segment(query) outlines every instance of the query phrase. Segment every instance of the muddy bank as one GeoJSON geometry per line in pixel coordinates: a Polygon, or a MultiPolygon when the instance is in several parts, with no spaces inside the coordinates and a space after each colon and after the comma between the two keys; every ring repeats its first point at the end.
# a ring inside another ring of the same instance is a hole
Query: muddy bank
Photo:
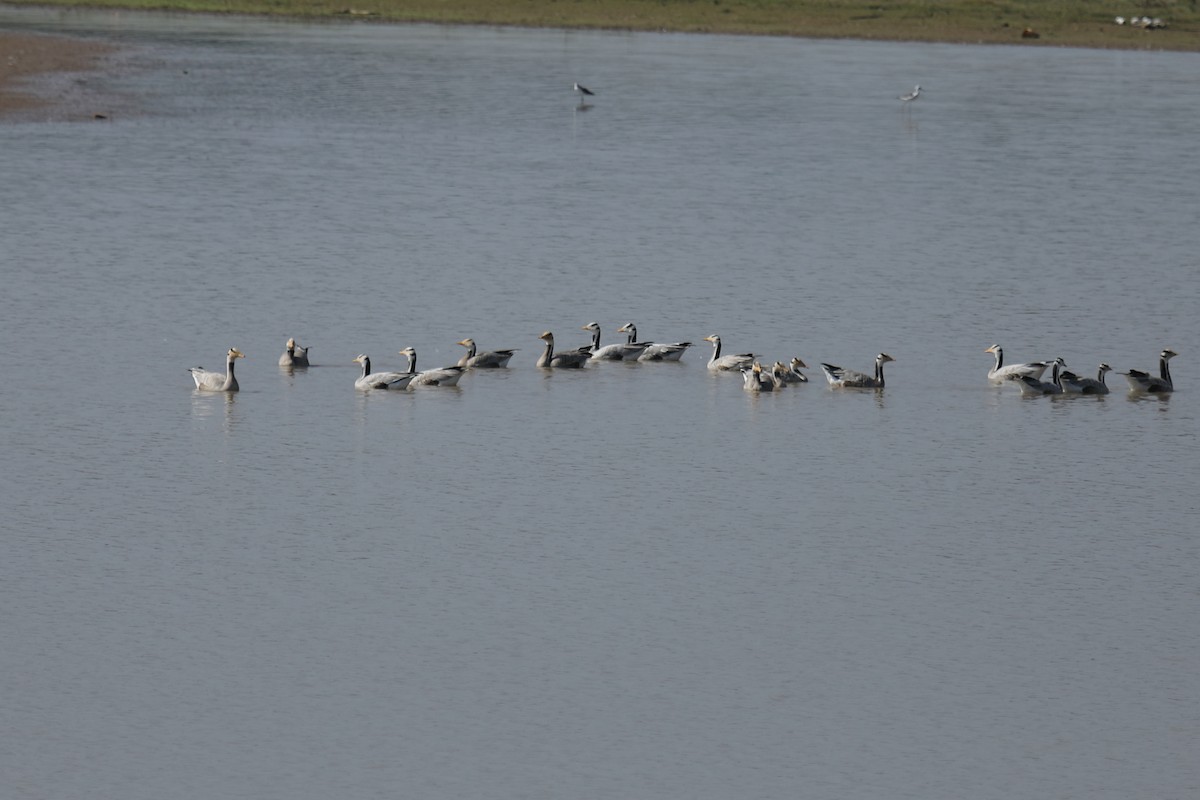
{"type": "Polygon", "coordinates": [[[90,84],[90,79],[106,66],[106,60],[118,50],[114,45],[66,37],[0,32],[0,118],[55,119],[90,119],[107,116],[107,103],[101,91],[90,84]]]}

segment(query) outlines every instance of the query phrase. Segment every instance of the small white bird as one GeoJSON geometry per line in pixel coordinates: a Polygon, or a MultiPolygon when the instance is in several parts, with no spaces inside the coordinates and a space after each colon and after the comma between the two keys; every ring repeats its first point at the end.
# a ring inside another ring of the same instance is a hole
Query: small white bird
{"type": "Polygon", "coordinates": [[[907,103],[915,100],[919,97],[921,89],[920,84],[914,86],[912,91],[902,95],[898,98],[907,103]]]}
{"type": "Polygon", "coordinates": [[[239,388],[234,369],[236,359],[245,357],[245,355],[235,348],[231,347],[227,354],[227,372],[224,374],[207,370],[200,366],[189,368],[197,389],[203,391],[214,391],[237,392],[239,388]]]}

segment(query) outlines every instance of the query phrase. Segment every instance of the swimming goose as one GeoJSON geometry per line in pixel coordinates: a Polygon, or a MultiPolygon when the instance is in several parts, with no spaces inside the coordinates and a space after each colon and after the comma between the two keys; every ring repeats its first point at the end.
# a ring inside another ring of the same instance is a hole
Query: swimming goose
{"type": "Polygon", "coordinates": [[[355,381],[355,388],[360,390],[385,389],[401,390],[406,388],[415,376],[411,371],[407,373],[391,372],[371,373],[371,361],[368,356],[361,354],[354,358],[352,362],[362,364],[362,375],[355,381]]]}
{"type": "Polygon", "coordinates": [[[571,351],[554,352],[554,336],[549,330],[538,336],[547,343],[545,349],[536,362],[536,366],[546,368],[581,368],[591,359],[592,355],[591,349],[586,347],[571,351]]]}
{"type": "Polygon", "coordinates": [[[1105,382],[1106,373],[1113,369],[1106,363],[1100,363],[1097,378],[1093,379],[1079,376],[1072,372],[1066,371],[1061,372],[1059,378],[1064,393],[1075,394],[1108,394],[1109,390],[1105,382]]]}
{"type": "Polygon", "coordinates": [[[231,347],[227,354],[227,372],[223,374],[207,370],[200,366],[189,368],[197,389],[203,391],[215,391],[234,392],[239,391],[239,385],[235,375],[235,360],[246,356],[235,348],[231,347]]]}
{"type": "Polygon", "coordinates": [[[776,362],[776,371],[785,383],[804,383],[808,382],[808,378],[799,370],[809,368],[802,360],[797,357],[793,357],[789,365],[785,365],[780,362],[776,362]]]}
{"type": "Polygon", "coordinates": [[[756,361],[749,367],[740,369],[744,382],[744,390],[752,392],[767,392],[774,391],[777,385],[776,382],[770,375],[764,374],[762,366],[760,362],[756,361]]]}
{"type": "Polygon", "coordinates": [[[1122,373],[1126,378],[1132,391],[1155,393],[1165,393],[1173,391],[1173,382],[1167,362],[1178,354],[1169,348],[1161,351],[1160,356],[1160,377],[1155,377],[1146,372],[1130,369],[1127,373],[1122,373]]]}
{"type": "Polygon", "coordinates": [[[1062,394],[1064,390],[1061,381],[1061,368],[1066,366],[1065,362],[1060,356],[1052,362],[1052,373],[1051,380],[1047,382],[1025,375],[1018,375],[1010,379],[1017,387],[1023,395],[1043,395],[1062,394]]]}
{"type": "MultiPolygon", "coordinates": [[[[658,361],[679,361],[688,348],[692,346],[692,342],[662,343],[652,343],[646,343],[644,351],[638,356],[638,360],[643,362],[658,361]]],[[[627,332],[627,344],[635,345],[637,336],[637,329],[632,321],[621,326],[617,332],[627,332]]]]}
{"type": "Polygon", "coordinates": [[[600,346],[601,328],[597,322],[589,322],[580,329],[592,331],[591,357],[596,360],[636,360],[648,347],[649,343],[639,343],[633,342],[612,344],[604,346],[600,346]]]}
{"type": "Polygon", "coordinates": [[[281,356],[278,362],[279,366],[288,367],[305,367],[309,366],[308,353],[309,348],[304,348],[299,346],[294,338],[290,338],[287,342],[285,351],[281,356]]]}
{"type": "Polygon", "coordinates": [[[457,365],[417,372],[416,367],[416,353],[412,347],[408,347],[398,352],[408,358],[408,373],[415,373],[412,380],[408,385],[409,389],[419,386],[451,387],[456,386],[466,368],[457,365]]]}
{"type": "Polygon", "coordinates": [[[823,362],[821,366],[831,387],[836,388],[883,388],[885,384],[884,380],[883,365],[896,359],[885,353],[881,353],[876,356],[874,376],[840,367],[823,362]]]}
{"type": "Polygon", "coordinates": [[[999,344],[995,344],[983,351],[995,354],[996,364],[988,373],[988,377],[991,382],[999,384],[1007,380],[1013,379],[1020,375],[1024,375],[1038,379],[1053,362],[1045,361],[1006,365],[1003,364],[1003,350],[999,344]]]}
{"type": "Polygon", "coordinates": [[[463,367],[488,368],[495,368],[506,367],[509,361],[515,353],[514,349],[501,350],[478,353],[476,349],[476,344],[473,339],[467,338],[456,343],[468,349],[466,354],[458,362],[458,366],[463,367]]]}
{"type": "Polygon", "coordinates": [[[739,370],[751,368],[757,355],[750,353],[721,355],[722,344],[719,336],[715,334],[703,338],[713,344],[713,353],[707,365],[709,370],[739,370]]]}

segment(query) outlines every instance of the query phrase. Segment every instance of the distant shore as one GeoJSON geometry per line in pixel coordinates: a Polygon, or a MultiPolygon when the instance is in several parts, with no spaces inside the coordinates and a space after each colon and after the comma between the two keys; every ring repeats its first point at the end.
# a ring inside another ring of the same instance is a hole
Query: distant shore
{"type": "MultiPolygon", "coordinates": [[[[43,4],[63,8],[250,14],[309,19],[353,19],[368,23],[464,24],[544,28],[759,35],[866,40],[1079,47],[1200,52],[1200,12],[1180,3],[1161,7],[1162,27],[1145,25],[1132,15],[1128,0],[1112,0],[1113,15],[1096,3],[1082,0],[1013,0],[1001,6],[966,0],[949,0],[936,4],[914,0],[899,0],[885,5],[869,0],[595,0],[580,3],[555,0],[82,0],[43,4]],[[1132,16],[1118,24],[1115,12],[1126,8],[1132,16]]],[[[102,69],[115,47],[97,41],[0,31],[0,116],[56,108],[55,118],[93,118],[102,111],[88,112],[88,90],[55,90],[47,80],[30,81],[34,78],[102,69]]]]}

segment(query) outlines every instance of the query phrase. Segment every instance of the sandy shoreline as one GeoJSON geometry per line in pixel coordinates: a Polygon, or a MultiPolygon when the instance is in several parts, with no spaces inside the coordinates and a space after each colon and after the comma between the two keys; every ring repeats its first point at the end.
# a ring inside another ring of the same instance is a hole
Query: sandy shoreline
{"type": "Polygon", "coordinates": [[[78,91],[79,81],[68,87],[56,82],[38,80],[45,77],[84,74],[104,69],[104,58],[118,50],[114,45],[59,36],[0,32],[0,116],[8,117],[28,112],[54,110],[52,118],[63,119],[91,118],[105,111],[88,92],[78,91]]]}

